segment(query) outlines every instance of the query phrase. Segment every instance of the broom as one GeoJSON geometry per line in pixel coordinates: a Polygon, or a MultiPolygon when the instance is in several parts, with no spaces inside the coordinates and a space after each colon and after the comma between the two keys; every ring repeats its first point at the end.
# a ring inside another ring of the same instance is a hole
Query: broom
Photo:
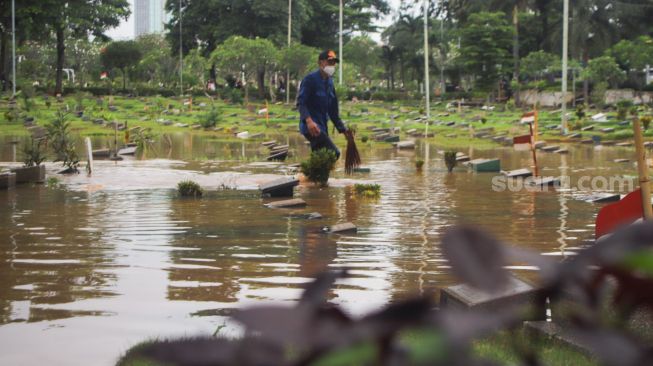
{"type": "Polygon", "coordinates": [[[355,168],[360,167],[361,161],[360,156],[356,146],[355,139],[355,131],[349,128],[344,134],[347,140],[346,152],[345,157],[345,173],[349,175],[353,174],[355,168]]]}

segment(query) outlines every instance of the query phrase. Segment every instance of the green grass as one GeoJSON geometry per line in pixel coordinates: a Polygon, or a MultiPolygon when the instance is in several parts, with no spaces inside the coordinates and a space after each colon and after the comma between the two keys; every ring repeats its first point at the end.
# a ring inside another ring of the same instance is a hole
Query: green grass
{"type": "MultiPolygon", "coordinates": [[[[181,132],[227,140],[236,139],[230,131],[233,127],[241,131],[248,131],[252,134],[259,133],[289,134],[296,133],[298,122],[298,111],[291,110],[293,106],[269,104],[270,113],[269,120],[255,112],[264,107],[264,103],[252,103],[249,110],[245,105],[232,105],[220,100],[214,102],[207,98],[195,98],[192,111],[178,98],[152,97],[148,98],[104,97],[101,106],[96,103],[97,98],[86,96],[83,102],[84,115],[92,121],[84,121],[71,113],[72,131],[82,136],[112,136],[114,131],[109,128],[93,124],[92,120],[98,118],[121,123],[127,122],[129,127],[141,127],[150,130],[153,135],[181,132]],[[176,122],[191,125],[199,124],[211,109],[213,103],[222,112],[216,127],[218,131],[175,127],[176,122]],[[165,126],[155,121],[160,119],[173,121],[173,126],[165,126]],[[169,105],[180,113],[162,114],[169,105]],[[108,110],[109,100],[118,110],[114,112],[108,110]],[[199,107],[199,103],[205,103],[206,107],[199,107]]],[[[460,114],[455,111],[447,111],[444,103],[436,103],[432,109],[432,121],[445,122],[468,123],[472,129],[436,124],[428,125],[428,131],[436,134],[430,141],[443,148],[465,147],[470,145],[470,134],[475,130],[486,127],[493,127],[495,134],[504,133],[510,136],[528,133],[528,128],[518,123],[523,110],[502,111],[499,105],[495,111],[483,111],[479,109],[464,109],[460,114]],[[484,118],[486,123],[480,122],[484,118]]],[[[360,103],[342,102],[341,107],[341,116],[350,125],[355,125],[362,135],[371,135],[368,127],[400,127],[403,132],[414,128],[423,133],[426,124],[413,120],[420,115],[421,108],[418,102],[370,103],[360,103]],[[390,121],[392,115],[396,116],[393,126],[390,121]]],[[[0,102],[0,136],[25,136],[29,133],[22,123],[24,116],[34,116],[38,125],[43,126],[53,120],[57,110],[67,106],[72,112],[78,104],[75,96],[66,97],[61,104],[50,97],[51,107],[47,107],[43,97],[33,97],[33,108],[29,111],[20,110],[20,119],[10,123],[4,116],[8,109],[6,96],[0,102]]],[[[540,113],[540,131],[544,132],[542,140],[561,141],[559,130],[548,130],[544,126],[560,124],[560,114],[543,109],[540,113]]],[[[619,126],[615,118],[608,123],[596,123],[596,128],[613,127],[616,132],[605,134],[598,131],[584,132],[586,136],[601,135],[605,139],[632,139],[632,130],[630,126],[619,126]]],[[[490,139],[473,138],[473,145],[478,148],[491,148],[498,145],[490,139]]],[[[341,135],[336,134],[335,138],[337,142],[345,141],[341,135]]],[[[647,130],[646,137],[653,137],[653,132],[647,130]]],[[[386,144],[370,140],[369,144],[386,144]]],[[[608,116],[616,116],[616,112],[609,112],[608,116]]],[[[587,111],[589,117],[595,111],[587,111]]],[[[589,120],[585,125],[594,124],[589,120]]],[[[18,102],[19,109],[24,104],[18,102]]]]}
{"type": "Polygon", "coordinates": [[[563,366],[567,365],[582,366],[594,366],[599,364],[587,356],[568,346],[559,343],[553,340],[542,338],[536,338],[533,343],[526,343],[525,340],[529,339],[522,336],[523,333],[518,332],[513,339],[505,332],[501,332],[489,338],[474,342],[473,351],[476,356],[494,361],[500,364],[507,365],[517,365],[519,360],[515,348],[529,352],[535,352],[539,357],[543,364],[549,366],[563,366]]]}

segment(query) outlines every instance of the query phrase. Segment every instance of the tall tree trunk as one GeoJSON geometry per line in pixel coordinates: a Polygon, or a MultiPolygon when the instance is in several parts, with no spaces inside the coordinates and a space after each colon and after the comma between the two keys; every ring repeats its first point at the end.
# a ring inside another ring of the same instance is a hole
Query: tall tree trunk
{"type": "Polygon", "coordinates": [[[259,96],[262,100],[265,99],[265,71],[264,69],[260,69],[257,73],[257,77],[258,91],[259,96]]]}
{"type": "Polygon", "coordinates": [[[63,88],[62,83],[65,52],[64,37],[64,29],[62,25],[58,25],[56,31],[57,54],[56,69],[56,75],[55,94],[63,94],[63,88]]]}
{"type": "Polygon", "coordinates": [[[514,27],[513,44],[513,60],[514,62],[513,79],[515,81],[516,89],[514,92],[514,101],[516,106],[518,107],[521,105],[520,96],[520,66],[519,43],[519,9],[518,4],[515,4],[513,11],[513,23],[514,27]]]}
{"type": "Polygon", "coordinates": [[[550,52],[550,43],[547,37],[549,36],[549,10],[548,6],[550,1],[546,0],[539,0],[536,4],[541,24],[541,33],[538,37],[538,43],[541,49],[546,52],[550,52]]]}
{"type": "MultiPolygon", "coordinates": [[[[584,78],[583,85],[583,92],[584,104],[588,105],[590,104],[589,95],[589,82],[587,78],[584,78]]],[[[588,62],[589,60],[589,54],[587,46],[585,46],[582,51],[583,67],[587,67],[588,62]]]]}
{"type": "Polygon", "coordinates": [[[216,81],[217,79],[216,69],[216,65],[214,61],[211,65],[210,72],[210,78],[212,81],[216,81]]]}
{"type": "Polygon", "coordinates": [[[8,37],[7,32],[0,32],[0,84],[2,84],[2,91],[6,91],[8,87],[8,81],[9,79],[7,75],[8,73],[5,68],[6,64],[6,59],[7,55],[6,54],[8,37]]]}
{"type": "Polygon", "coordinates": [[[126,91],[126,78],[127,78],[125,69],[123,68],[120,70],[122,71],[123,81],[123,91],[126,91]]]}

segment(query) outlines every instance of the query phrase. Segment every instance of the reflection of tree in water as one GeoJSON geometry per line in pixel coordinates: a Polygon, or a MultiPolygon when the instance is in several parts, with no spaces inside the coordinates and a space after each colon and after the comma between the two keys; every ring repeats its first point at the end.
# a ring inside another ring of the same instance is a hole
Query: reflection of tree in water
{"type": "Polygon", "coordinates": [[[6,214],[0,216],[0,237],[9,238],[0,243],[0,296],[2,303],[0,310],[0,322],[5,323],[12,320],[12,302],[22,302],[20,307],[29,307],[29,321],[51,320],[70,317],[81,313],[64,310],[42,309],[39,305],[48,305],[70,303],[82,300],[114,295],[107,287],[116,280],[114,274],[98,271],[111,265],[112,259],[107,254],[107,247],[99,243],[98,235],[93,232],[78,230],[89,226],[88,221],[92,210],[89,195],[50,189],[43,186],[18,188],[8,196],[0,210],[6,214]]]}

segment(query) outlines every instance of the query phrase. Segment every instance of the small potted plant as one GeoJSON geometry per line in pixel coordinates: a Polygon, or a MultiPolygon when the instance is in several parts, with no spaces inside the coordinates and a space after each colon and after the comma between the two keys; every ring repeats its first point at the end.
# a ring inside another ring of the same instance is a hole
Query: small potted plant
{"type": "Polygon", "coordinates": [[[44,153],[41,147],[42,142],[41,140],[37,141],[32,139],[30,143],[24,147],[24,166],[19,168],[11,169],[16,175],[16,183],[45,183],[45,166],[41,164],[45,159],[44,153]]]}

